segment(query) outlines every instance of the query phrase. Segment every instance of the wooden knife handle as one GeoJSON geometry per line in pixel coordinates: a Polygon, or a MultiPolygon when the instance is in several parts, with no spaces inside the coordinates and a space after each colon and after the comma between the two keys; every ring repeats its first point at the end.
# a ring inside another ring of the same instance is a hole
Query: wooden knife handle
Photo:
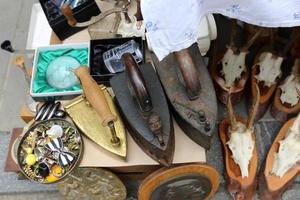
{"type": "Polygon", "coordinates": [[[101,122],[103,126],[107,126],[108,123],[112,121],[116,121],[117,117],[111,112],[107,102],[104,94],[97,84],[94,79],[90,76],[88,67],[83,66],[79,67],[75,70],[75,72],[76,76],[80,79],[81,85],[84,92],[86,98],[95,110],[102,120],[102,122],[101,122]]]}
{"type": "Polygon", "coordinates": [[[63,14],[67,19],[69,25],[73,27],[77,24],[77,20],[74,18],[72,9],[71,9],[70,5],[66,4],[63,4],[61,8],[61,11],[63,14]]]}
{"type": "Polygon", "coordinates": [[[129,78],[129,80],[133,89],[134,95],[135,96],[142,111],[147,112],[151,110],[152,108],[152,101],[146,86],[145,81],[140,70],[139,69],[138,65],[133,57],[130,53],[124,53],[122,56],[122,60],[125,66],[125,68],[129,78]]]}
{"type": "Polygon", "coordinates": [[[193,100],[198,98],[199,97],[200,89],[199,73],[196,68],[188,50],[189,49],[184,49],[180,51],[174,53],[176,58],[179,65],[180,70],[182,75],[185,82],[185,86],[187,91],[187,94],[190,100],[193,100]]]}

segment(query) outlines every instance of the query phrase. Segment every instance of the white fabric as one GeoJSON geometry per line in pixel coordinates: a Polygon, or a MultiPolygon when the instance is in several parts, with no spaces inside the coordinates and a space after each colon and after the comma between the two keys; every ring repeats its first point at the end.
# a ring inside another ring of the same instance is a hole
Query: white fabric
{"type": "Polygon", "coordinates": [[[159,60],[161,60],[170,53],[188,47],[197,40],[198,29],[201,18],[209,13],[220,13],[226,16],[244,21],[251,24],[268,27],[283,27],[300,26],[300,0],[141,0],[141,9],[147,31],[147,38],[159,60]]]}

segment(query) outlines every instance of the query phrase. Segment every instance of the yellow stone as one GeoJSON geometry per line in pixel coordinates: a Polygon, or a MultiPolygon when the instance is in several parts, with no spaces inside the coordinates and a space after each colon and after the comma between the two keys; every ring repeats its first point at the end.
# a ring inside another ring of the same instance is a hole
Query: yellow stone
{"type": "Polygon", "coordinates": [[[59,165],[55,165],[51,167],[51,171],[53,175],[57,177],[61,177],[63,175],[63,171],[61,167],[59,165]]]}
{"type": "Polygon", "coordinates": [[[57,181],[58,179],[59,178],[55,177],[52,173],[50,174],[46,177],[46,181],[50,183],[53,182],[57,181]]]}
{"type": "Polygon", "coordinates": [[[30,166],[34,165],[36,162],[36,156],[33,154],[28,154],[26,157],[26,164],[30,166]]]}

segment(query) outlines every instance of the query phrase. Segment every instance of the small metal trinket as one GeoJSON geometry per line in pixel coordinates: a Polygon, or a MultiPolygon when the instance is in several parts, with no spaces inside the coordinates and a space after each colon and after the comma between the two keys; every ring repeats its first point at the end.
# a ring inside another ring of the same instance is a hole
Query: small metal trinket
{"type": "Polygon", "coordinates": [[[18,147],[17,154],[17,158],[20,169],[28,179],[41,183],[53,183],[67,176],[74,168],[78,162],[81,155],[82,145],[82,140],[79,133],[73,124],[65,120],[54,118],[56,119],[45,120],[33,125],[23,136],[18,147]]]}

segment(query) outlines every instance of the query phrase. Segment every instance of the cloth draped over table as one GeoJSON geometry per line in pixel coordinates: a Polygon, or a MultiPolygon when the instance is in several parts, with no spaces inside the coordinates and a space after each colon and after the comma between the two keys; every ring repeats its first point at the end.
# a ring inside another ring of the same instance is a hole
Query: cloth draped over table
{"type": "Polygon", "coordinates": [[[149,41],[156,56],[161,60],[170,53],[187,47],[196,42],[199,30],[200,21],[202,17],[210,13],[219,13],[229,17],[238,19],[251,24],[267,27],[283,27],[300,26],[300,0],[141,0],[141,9],[147,33],[147,38],[149,41]]]}
{"type": "Polygon", "coordinates": [[[77,91],[81,89],[80,85],[79,83],[75,85],[70,88],[64,89],[60,89],[52,87],[49,84],[47,80],[46,74],[49,64],[55,59],[61,56],[69,56],[76,59],[80,64],[82,66],[88,65],[88,50],[87,48],[77,49],[69,48],[65,48],[67,49],[63,49],[49,50],[40,52],[38,56],[37,67],[33,83],[33,92],[36,93],[60,92],[65,91],[77,91]]]}

